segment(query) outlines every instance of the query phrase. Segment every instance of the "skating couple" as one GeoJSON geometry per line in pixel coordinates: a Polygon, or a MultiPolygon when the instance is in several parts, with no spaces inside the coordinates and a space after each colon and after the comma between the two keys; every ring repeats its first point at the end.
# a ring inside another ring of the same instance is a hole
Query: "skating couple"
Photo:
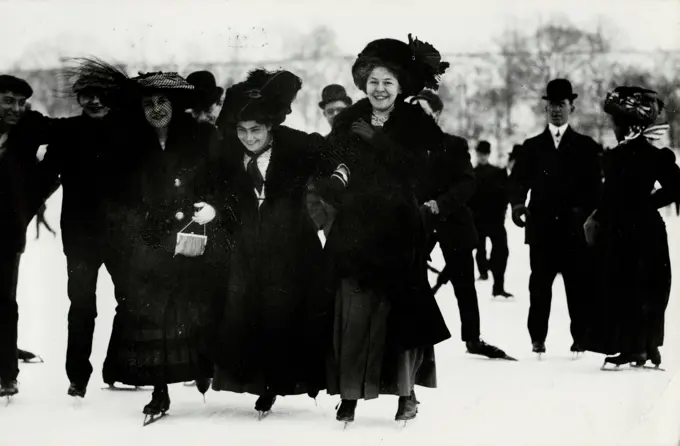
{"type": "Polygon", "coordinates": [[[531,276],[529,286],[531,300],[528,323],[534,353],[545,353],[553,282],[558,272],[563,276],[571,321],[572,351],[577,354],[588,350],[608,354],[621,353],[605,362],[617,364],[632,362],[643,364],[649,358],[655,365],[660,363],[659,347],[663,341],[664,316],[670,289],[670,266],[665,228],[657,209],[670,203],[680,195],[680,174],[671,151],[657,149],[649,143],[663,127],[654,126],[663,106],[655,92],[637,87],[619,87],[606,96],[604,111],[611,115],[619,146],[601,156],[601,147],[590,138],[573,130],[568,121],[577,96],[568,80],[556,79],[549,83],[544,97],[549,124],[543,133],[525,141],[517,153],[511,176],[513,220],[520,227],[526,227],[526,242],[530,247],[531,276]],[[652,193],[657,180],[663,188],[652,193]],[[525,201],[529,190],[532,197],[527,207],[525,201]]]}

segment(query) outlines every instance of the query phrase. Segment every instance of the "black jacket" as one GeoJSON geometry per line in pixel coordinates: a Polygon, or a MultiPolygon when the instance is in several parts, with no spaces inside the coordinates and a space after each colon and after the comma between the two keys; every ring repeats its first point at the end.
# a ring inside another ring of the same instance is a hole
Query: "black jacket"
{"type": "Polygon", "coordinates": [[[116,201],[120,201],[126,186],[126,171],[130,171],[136,159],[130,144],[124,143],[121,133],[127,129],[121,124],[116,124],[117,120],[113,113],[100,120],[91,118],[84,114],[72,118],[53,120],[50,136],[50,143],[41,166],[44,192],[49,192],[59,177],[63,190],[61,219],[62,237],[65,253],[69,254],[75,250],[90,249],[95,245],[106,241],[117,242],[109,237],[119,223],[117,214],[123,212],[120,206],[116,206],[116,201]]]}
{"type": "Polygon", "coordinates": [[[505,169],[489,164],[476,166],[474,172],[476,179],[476,189],[475,193],[470,201],[470,206],[473,212],[475,219],[476,225],[503,225],[509,201],[508,192],[508,176],[505,169]]]}
{"type": "Polygon", "coordinates": [[[596,206],[602,185],[600,158],[601,147],[590,137],[577,133],[569,126],[563,136],[559,148],[555,148],[548,128],[542,133],[525,141],[518,155],[510,177],[511,193],[510,200],[512,205],[524,204],[529,190],[532,196],[528,205],[530,216],[527,220],[526,233],[526,243],[531,244],[548,244],[556,241],[585,243],[583,231],[583,223],[596,206]]]}
{"type": "Polygon", "coordinates": [[[39,146],[45,142],[48,119],[36,112],[28,112],[10,131],[5,145],[5,149],[0,156],[0,247],[6,252],[22,253],[25,248],[27,227],[46,198],[40,195],[40,175],[37,156],[39,146]]]}
{"type": "Polygon", "coordinates": [[[436,200],[439,210],[439,215],[433,215],[426,211],[424,213],[428,227],[437,231],[439,239],[447,238],[450,246],[454,246],[461,249],[471,249],[477,244],[478,236],[475,226],[472,213],[467,203],[473,195],[475,190],[475,175],[471,164],[468,145],[465,139],[454,135],[444,134],[444,150],[429,152],[427,164],[422,177],[418,195],[418,201],[421,206],[426,202],[432,200],[436,200]]]}

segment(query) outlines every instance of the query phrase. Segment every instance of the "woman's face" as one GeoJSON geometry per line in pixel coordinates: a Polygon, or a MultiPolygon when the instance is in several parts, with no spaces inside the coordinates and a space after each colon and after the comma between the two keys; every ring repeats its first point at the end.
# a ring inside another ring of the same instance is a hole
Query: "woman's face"
{"type": "Polygon", "coordinates": [[[389,110],[394,103],[398,94],[401,92],[401,88],[395,75],[390,71],[383,67],[375,67],[367,79],[366,92],[370,102],[374,110],[382,111],[389,110]]]}
{"type": "Polygon", "coordinates": [[[150,96],[145,96],[142,101],[145,116],[148,123],[155,128],[163,128],[168,126],[172,118],[173,111],[172,104],[167,96],[160,94],[155,94],[150,96]]]}
{"type": "Polygon", "coordinates": [[[270,141],[270,136],[271,126],[266,125],[253,121],[242,121],[237,124],[237,136],[246,149],[250,152],[257,153],[264,149],[270,141]]]}

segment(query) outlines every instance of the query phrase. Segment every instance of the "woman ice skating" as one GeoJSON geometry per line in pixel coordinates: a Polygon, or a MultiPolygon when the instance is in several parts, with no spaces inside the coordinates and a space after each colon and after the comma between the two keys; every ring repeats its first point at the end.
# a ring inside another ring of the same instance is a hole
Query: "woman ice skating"
{"type": "Polygon", "coordinates": [[[656,92],[638,87],[618,87],[608,94],[604,102],[604,109],[611,117],[618,145],[604,155],[604,190],[599,205],[584,226],[588,242],[596,247],[599,257],[601,288],[595,303],[588,350],[610,355],[602,366],[605,371],[608,363],[617,367],[627,363],[641,368],[649,360],[656,368],[662,363],[659,347],[663,345],[664,333],[664,318],[671,287],[671,272],[666,228],[658,210],[680,197],[680,169],[676,164],[673,152],[666,148],[658,149],[648,141],[667,129],[666,125],[654,126],[663,106],[656,92]],[[663,187],[653,192],[656,181],[663,187]]]}
{"type": "Polygon", "coordinates": [[[322,250],[314,225],[306,214],[305,197],[307,179],[326,163],[329,176],[335,166],[324,161],[326,143],[320,135],[301,132],[282,125],[302,84],[296,75],[285,70],[270,72],[258,68],[250,73],[246,80],[231,87],[226,92],[224,106],[217,123],[223,135],[219,152],[220,161],[211,163],[212,185],[223,184],[232,191],[225,189],[209,202],[217,209],[217,225],[226,208],[235,210],[235,223],[232,229],[233,246],[221,315],[216,336],[214,390],[256,394],[255,408],[261,418],[270,412],[278,396],[309,394],[313,398],[324,386],[324,350],[321,346],[324,339],[330,339],[330,310],[324,309],[323,293],[318,291],[322,250]]]}
{"type": "Polygon", "coordinates": [[[451,337],[427,281],[425,235],[415,194],[418,176],[425,164],[428,150],[442,150],[444,136],[437,124],[419,106],[406,103],[405,98],[417,94],[424,87],[437,88],[439,77],[448,66],[434,47],[409,36],[409,44],[393,39],[379,39],[368,44],[352,67],[355,85],[368,96],[337,115],[328,140],[332,146],[342,151],[352,177],[347,188],[333,203],[339,211],[325,247],[332,269],[332,286],[336,293],[333,354],[328,366],[328,394],[339,394],[342,400],[336,415],[337,421],[353,422],[358,399],[375,399],[381,394],[397,395],[399,399],[395,419],[400,422],[413,419],[417,412],[414,384],[435,388],[434,345],[451,337]]]}
{"type": "MultiPolygon", "coordinates": [[[[134,386],[154,386],[152,399],[142,410],[150,419],[166,413],[170,406],[168,384],[197,380],[198,391],[204,393],[208,390],[212,367],[201,353],[201,346],[210,322],[213,278],[205,258],[209,253],[206,241],[206,225],[214,216],[214,210],[200,198],[205,186],[204,164],[207,160],[210,147],[216,139],[216,129],[210,124],[199,124],[185,111],[193,101],[194,87],[176,73],[154,72],[129,79],[122,73],[117,73],[115,104],[120,116],[119,144],[131,153],[128,186],[136,200],[131,202],[125,221],[131,246],[130,263],[130,293],[119,305],[115,319],[116,343],[110,346],[107,360],[108,372],[112,380],[134,386]]],[[[87,61],[92,72],[102,76],[112,74],[112,67],[94,65],[87,61]]]]}

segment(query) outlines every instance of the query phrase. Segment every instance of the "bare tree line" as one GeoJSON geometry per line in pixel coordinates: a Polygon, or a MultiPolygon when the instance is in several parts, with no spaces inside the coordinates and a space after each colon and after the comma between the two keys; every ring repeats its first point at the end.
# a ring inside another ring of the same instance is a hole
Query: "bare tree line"
{"type": "MultiPolygon", "coordinates": [[[[442,81],[440,92],[445,104],[443,124],[448,130],[472,140],[487,139],[495,143],[499,156],[543,125],[542,96],[546,83],[554,77],[568,77],[579,95],[574,121],[581,131],[606,144],[609,137],[607,120],[601,110],[601,103],[606,91],[615,85],[638,84],[657,90],[666,103],[665,117],[671,126],[669,144],[673,147],[680,145],[680,55],[680,51],[665,51],[649,52],[616,48],[612,36],[600,27],[593,30],[584,29],[567,22],[551,22],[530,30],[506,30],[495,39],[495,48],[485,52],[446,53],[442,56],[452,64],[442,81]]],[[[228,61],[185,65],[169,64],[158,66],[127,66],[129,72],[161,70],[173,70],[185,74],[198,69],[208,69],[226,86],[241,78],[253,67],[277,68],[284,67],[298,74],[305,82],[295,104],[296,112],[302,117],[307,130],[318,130],[323,124],[317,105],[321,89],[330,82],[344,84],[355,99],[362,96],[353,86],[350,69],[355,57],[343,54],[337,44],[334,31],[326,27],[318,27],[309,33],[287,40],[281,59],[255,62],[243,59],[244,49],[235,47],[224,59],[228,61]]],[[[35,98],[51,116],[61,116],[76,113],[75,104],[53,93],[65,90],[57,68],[14,73],[27,79],[36,88],[35,98]]]]}

